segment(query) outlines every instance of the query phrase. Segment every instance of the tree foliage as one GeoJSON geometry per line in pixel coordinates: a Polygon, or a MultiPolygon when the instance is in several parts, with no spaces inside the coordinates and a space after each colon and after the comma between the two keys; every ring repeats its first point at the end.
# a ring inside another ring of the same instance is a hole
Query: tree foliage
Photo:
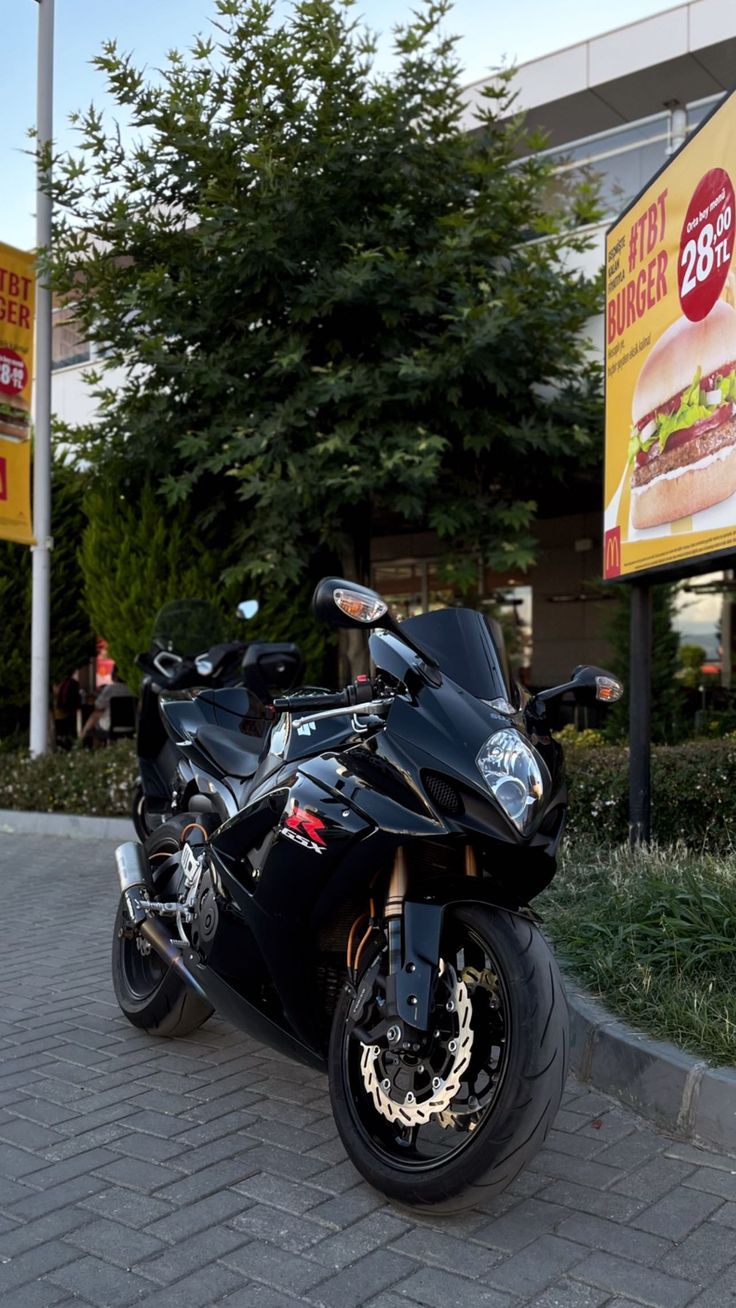
{"type": "Polygon", "coordinates": [[[148,649],[156,613],[163,604],[178,598],[209,598],[226,611],[236,603],[221,580],[221,558],[202,548],[185,512],[166,514],[150,486],[145,486],[136,503],[132,502],[113,489],[97,490],[87,498],[87,522],[82,541],[80,558],[84,581],[86,605],[97,633],[105,638],[122,677],[133,690],[139,686],[140,673],[135,664],[135,655],[148,649]]]}
{"type": "Polygon", "coordinates": [[[420,522],[436,531],[458,575],[466,552],[480,553],[497,568],[524,567],[533,559],[532,522],[537,491],[597,456],[598,376],[579,333],[598,306],[598,287],[574,270],[574,254],[586,244],[580,228],[595,212],[592,191],[567,189],[563,205],[549,205],[549,171],[514,116],[511,80],[504,72],[484,89],[472,114],[465,110],[454,39],[443,34],[451,0],[421,0],[411,21],[395,30],[396,65],[390,77],[374,72],[374,38],[352,18],[350,0],[296,0],[284,18],[275,0],[215,0],[213,27],[185,53],[171,51],[160,74],[149,76],[110,41],[95,62],[127,127],[123,132],[94,107],[76,117],[80,147],[55,162],[56,237],[51,270],[56,291],[73,297],[87,333],[127,375],[122,388],[98,379],[102,415],[92,427],[69,433],[96,467],[131,488],[150,478],[172,505],[188,503],[201,525],[224,536],[235,572],[282,586],[299,579],[317,548],[328,548],[353,575],[365,574],[369,537],[377,522],[420,522]]]}

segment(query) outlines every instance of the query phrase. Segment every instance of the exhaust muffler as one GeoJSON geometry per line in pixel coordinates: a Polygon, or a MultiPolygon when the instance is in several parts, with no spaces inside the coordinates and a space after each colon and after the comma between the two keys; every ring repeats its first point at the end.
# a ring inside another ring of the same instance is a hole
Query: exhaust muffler
{"type": "Polygon", "coordinates": [[[180,944],[171,939],[160,920],[149,916],[147,905],[147,897],[154,898],[154,889],[144,849],[140,843],[132,841],[121,845],[115,850],[116,866],[121,895],[125,901],[126,913],[142,938],[146,940],[155,951],[201,999],[207,998],[202,986],[183,958],[180,944]]]}

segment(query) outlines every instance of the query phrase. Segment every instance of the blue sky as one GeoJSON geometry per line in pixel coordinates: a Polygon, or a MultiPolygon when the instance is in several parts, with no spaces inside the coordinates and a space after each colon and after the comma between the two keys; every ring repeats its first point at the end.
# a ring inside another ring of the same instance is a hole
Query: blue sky
{"type": "MultiPolygon", "coordinates": [[[[66,123],[69,113],[92,102],[102,107],[104,100],[102,80],[89,63],[105,38],[116,37],[123,49],[134,52],[139,62],[156,66],[171,46],[185,48],[192,34],[206,29],[214,7],[213,0],[56,0],[55,105],[55,137],[66,146],[73,140],[66,123]]],[[[671,6],[664,0],[617,0],[615,7],[596,8],[581,0],[457,0],[449,28],[462,36],[460,52],[469,82],[504,60],[521,62],[671,6]]],[[[3,180],[3,196],[0,205],[0,241],[25,248],[34,244],[34,172],[32,162],[22,153],[27,147],[26,133],[35,117],[35,71],[38,6],[35,0],[0,0],[4,46],[0,99],[0,174],[3,180]]],[[[390,59],[390,29],[409,15],[412,0],[359,0],[358,6],[373,29],[387,34],[380,53],[384,66],[390,59]]]]}

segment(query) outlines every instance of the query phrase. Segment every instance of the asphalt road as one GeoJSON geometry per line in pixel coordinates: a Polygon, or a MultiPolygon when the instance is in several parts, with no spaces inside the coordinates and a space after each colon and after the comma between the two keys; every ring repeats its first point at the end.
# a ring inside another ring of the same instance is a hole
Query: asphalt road
{"type": "Polygon", "coordinates": [[[414,1220],[367,1187],[347,1160],[333,1126],[324,1077],[284,1060],[215,1019],[185,1041],[155,1041],[130,1027],[116,1008],[109,978],[109,945],[116,898],[111,843],[0,834],[0,915],[4,944],[0,991],[0,1297],[6,1308],[144,1304],[153,1308],[286,1308],[297,1303],[323,1308],[618,1308],[728,1308],[736,1303],[736,1160],[677,1143],[602,1096],[571,1082],[555,1128],[544,1150],[501,1199],[453,1219],[414,1220]]]}

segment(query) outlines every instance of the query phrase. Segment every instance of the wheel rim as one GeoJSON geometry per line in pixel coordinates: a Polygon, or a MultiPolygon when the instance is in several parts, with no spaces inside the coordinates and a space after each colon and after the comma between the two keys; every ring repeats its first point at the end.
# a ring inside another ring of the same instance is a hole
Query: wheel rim
{"type": "Polygon", "coordinates": [[[154,950],[138,937],[131,939],[124,936],[121,941],[122,967],[128,992],[136,1001],[143,1002],[149,999],[158,988],[167,970],[167,966],[154,950]]]}
{"type": "MultiPolygon", "coordinates": [[[[466,924],[451,918],[442,939],[442,957],[466,984],[472,1007],[473,1046],[469,1065],[461,1078],[460,1088],[445,1112],[433,1114],[425,1124],[405,1126],[400,1120],[392,1122],[380,1113],[367,1093],[361,1061],[366,1046],[352,1032],[353,1023],[347,1022],[342,1043],[342,1071],[348,1109],[358,1134],[374,1153],[395,1168],[415,1173],[444,1167],[474,1143],[493,1115],[505,1077],[509,1053],[509,1002],[505,977],[490,943],[466,924]]],[[[403,1055],[404,1063],[392,1077],[392,1068],[381,1059],[381,1071],[391,1083],[391,1094],[400,1096],[411,1085],[411,1055],[403,1055]]],[[[418,1080],[436,1070],[438,1052],[430,1043],[416,1057],[418,1080]]],[[[374,1002],[367,1016],[362,1014],[361,1031],[370,1031],[372,1021],[381,1019],[374,1002]]],[[[434,1024],[436,1008],[431,1029],[447,1034],[434,1024]]],[[[435,995],[442,992],[438,980],[435,995]]]]}

